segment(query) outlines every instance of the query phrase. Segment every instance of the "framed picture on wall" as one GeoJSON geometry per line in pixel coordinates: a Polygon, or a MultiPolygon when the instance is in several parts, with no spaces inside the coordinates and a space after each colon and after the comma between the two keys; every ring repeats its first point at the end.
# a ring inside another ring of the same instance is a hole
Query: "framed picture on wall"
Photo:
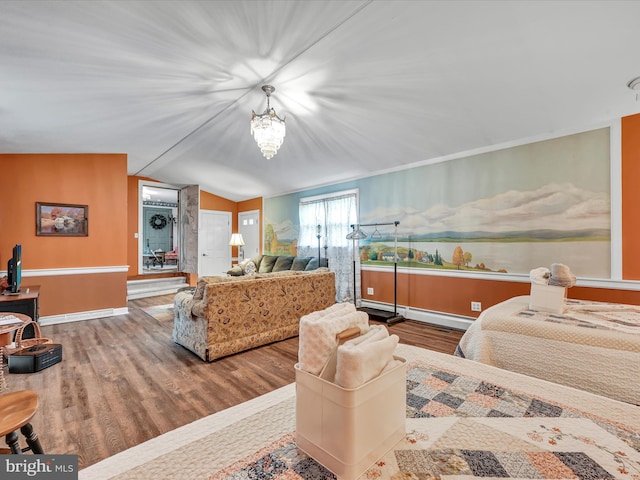
{"type": "Polygon", "coordinates": [[[88,236],[88,205],[83,205],[67,204],[44,202],[36,202],[36,235],[41,236],[88,236]]]}

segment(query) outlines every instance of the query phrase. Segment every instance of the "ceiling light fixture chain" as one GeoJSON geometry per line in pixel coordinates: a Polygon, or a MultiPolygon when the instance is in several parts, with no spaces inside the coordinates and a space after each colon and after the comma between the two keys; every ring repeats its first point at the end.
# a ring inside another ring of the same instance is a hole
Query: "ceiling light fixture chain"
{"type": "Polygon", "coordinates": [[[277,153],[283,142],[286,131],[285,121],[278,116],[273,108],[270,107],[270,96],[276,89],[270,85],[264,85],[261,89],[265,92],[267,99],[267,107],[263,114],[257,114],[252,110],[251,127],[251,133],[261,150],[265,158],[270,159],[277,153]]]}

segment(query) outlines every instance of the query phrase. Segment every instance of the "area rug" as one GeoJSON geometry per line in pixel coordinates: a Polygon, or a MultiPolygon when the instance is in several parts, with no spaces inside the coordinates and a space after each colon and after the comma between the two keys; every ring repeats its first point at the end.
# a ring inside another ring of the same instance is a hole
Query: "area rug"
{"type": "MultiPolygon", "coordinates": [[[[640,407],[628,404],[459,358],[405,345],[399,345],[396,354],[408,359],[406,419],[406,437],[368,469],[361,478],[369,480],[502,478],[640,479],[640,407]]],[[[83,480],[112,479],[125,480],[170,479],[247,480],[251,479],[310,480],[334,479],[334,475],[297,448],[295,441],[295,384],[291,385],[192,423],[125,451],[80,471],[79,478],[83,480]]]]}

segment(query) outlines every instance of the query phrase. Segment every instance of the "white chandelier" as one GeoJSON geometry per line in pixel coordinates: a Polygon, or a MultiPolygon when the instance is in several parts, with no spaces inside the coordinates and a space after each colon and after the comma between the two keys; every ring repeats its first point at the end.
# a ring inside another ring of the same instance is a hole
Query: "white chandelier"
{"type": "Polygon", "coordinates": [[[270,85],[265,85],[261,87],[267,97],[267,107],[263,114],[257,114],[252,110],[251,129],[251,133],[266,158],[270,159],[275,155],[282,144],[285,134],[286,129],[284,120],[278,117],[274,109],[271,108],[269,102],[271,93],[275,91],[274,87],[270,85]]]}

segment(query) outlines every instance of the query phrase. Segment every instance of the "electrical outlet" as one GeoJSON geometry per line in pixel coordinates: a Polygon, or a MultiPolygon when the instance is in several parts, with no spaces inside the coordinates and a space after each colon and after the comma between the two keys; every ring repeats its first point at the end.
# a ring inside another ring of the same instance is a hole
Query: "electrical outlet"
{"type": "Polygon", "coordinates": [[[374,295],[374,289],[372,287],[368,287],[367,290],[367,295],[374,295]]]}
{"type": "Polygon", "coordinates": [[[474,311],[478,312],[482,311],[482,309],[481,302],[473,302],[472,300],[471,305],[471,310],[474,311]]]}

